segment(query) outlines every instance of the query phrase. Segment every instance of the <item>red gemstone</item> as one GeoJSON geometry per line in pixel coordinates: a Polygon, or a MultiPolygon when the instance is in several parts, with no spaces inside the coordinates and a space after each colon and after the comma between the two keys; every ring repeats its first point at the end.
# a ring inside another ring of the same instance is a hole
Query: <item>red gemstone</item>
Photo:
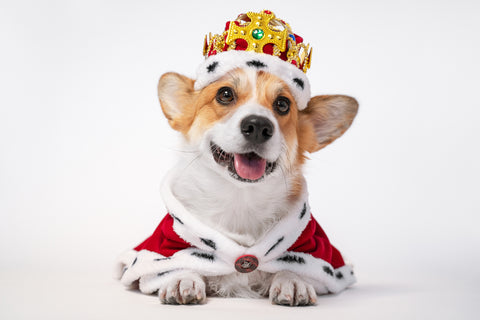
{"type": "Polygon", "coordinates": [[[235,268],[238,272],[243,273],[248,273],[254,271],[258,266],[258,260],[255,256],[251,255],[244,255],[240,257],[235,261],[235,268]]]}

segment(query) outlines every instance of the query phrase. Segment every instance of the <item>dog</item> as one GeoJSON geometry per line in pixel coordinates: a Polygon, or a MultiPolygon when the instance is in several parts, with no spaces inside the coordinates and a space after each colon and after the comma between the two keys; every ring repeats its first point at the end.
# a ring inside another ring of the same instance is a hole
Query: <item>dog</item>
{"type": "MultiPolygon", "coordinates": [[[[308,155],[323,148],[342,135],[351,125],[357,113],[358,103],[354,98],[343,95],[324,95],[305,98],[299,90],[299,81],[305,87],[308,79],[299,77],[289,83],[283,73],[268,67],[277,60],[284,64],[288,63],[272,55],[258,54],[253,58],[249,53],[232,51],[213,55],[200,69],[208,79],[203,81],[201,76],[195,80],[173,72],[165,73],[158,82],[158,95],[161,107],[170,127],[182,134],[181,159],[163,183],[162,191],[169,213],[152,236],[122,258],[122,283],[131,284],[138,280],[142,291],[148,293],[157,291],[161,302],[167,304],[196,304],[205,302],[207,296],[237,297],[269,297],[273,304],[294,306],[316,304],[317,294],[340,291],[354,282],[353,271],[344,265],[340,254],[329,242],[327,237],[310,214],[307,198],[307,185],[301,170],[308,155]],[[314,249],[305,250],[305,244],[314,241],[314,249]],[[227,63],[219,58],[223,55],[231,55],[227,63]],[[313,251],[319,247],[326,252],[316,255],[313,251]],[[234,65],[224,70],[220,68],[233,61],[234,65]]],[[[273,17],[273,12],[264,11],[248,16],[253,23],[254,17],[273,17]]],[[[207,41],[205,51],[209,52],[217,44],[207,41]]]]}

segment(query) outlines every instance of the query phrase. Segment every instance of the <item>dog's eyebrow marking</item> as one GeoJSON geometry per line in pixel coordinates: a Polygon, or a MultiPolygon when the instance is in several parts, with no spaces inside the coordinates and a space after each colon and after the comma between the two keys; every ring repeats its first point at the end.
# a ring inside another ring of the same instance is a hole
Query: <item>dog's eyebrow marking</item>
{"type": "Polygon", "coordinates": [[[304,203],[304,205],[299,217],[299,219],[301,219],[305,216],[307,208],[306,205],[306,203],[304,203]]]}
{"type": "Polygon", "coordinates": [[[184,224],[182,220],[173,214],[171,212],[170,214],[172,217],[173,218],[181,224],[183,225],[184,224]]]}
{"type": "Polygon", "coordinates": [[[215,242],[209,239],[200,238],[201,242],[215,250],[217,249],[216,244],[215,242]]]}
{"type": "Polygon", "coordinates": [[[298,78],[294,78],[293,81],[294,82],[295,82],[297,86],[301,88],[303,91],[304,87],[304,81],[302,79],[298,78]]]}
{"type": "Polygon", "coordinates": [[[306,263],[304,259],[295,255],[285,255],[285,256],[278,258],[277,261],[281,261],[289,263],[293,263],[304,264],[306,263]]]}
{"type": "Polygon", "coordinates": [[[267,256],[274,248],[278,246],[278,244],[282,242],[284,240],[284,236],[282,236],[282,237],[278,239],[276,243],[266,252],[264,256],[267,256]]]}
{"type": "Polygon", "coordinates": [[[330,267],[326,266],[323,266],[323,271],[331,276],[335,275],[334,274],[333,271],[330,267]]]}
{"type": "Polygon", "coordinates": [[[204,259],[212,261],[216,260],[215,259],[215,258],[212,254],[197,252],[192,252],[191,255],[194,256],[204,259]]]}
{"type": "Polygon", "coordinates": [[[343,278],[343,274],[341,272],[337,272],[336,274],[336,278],[338,279],[342,279],[343,278]]]}
{"type": "Polygon", "coordinates": [[[214,72],[219,63],[218,61],[214,61],[214,62],[207,66],[207,72],[210,73],[214,72]]]}
{"type": "Polygon", "coordinates": [[[258,68],[258,69],[267,67],[267,65],[262,62],[258,60],[251,60],[246,62],[247,66],[252,67],[258,68]]]}

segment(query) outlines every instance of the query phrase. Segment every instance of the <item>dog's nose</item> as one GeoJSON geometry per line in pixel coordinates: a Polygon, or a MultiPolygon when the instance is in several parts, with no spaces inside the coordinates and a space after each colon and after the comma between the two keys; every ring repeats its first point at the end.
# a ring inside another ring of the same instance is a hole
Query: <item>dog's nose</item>
{"type": "Polygon", "coordinates": [[[250,115],[242,120],[241,125],[241,131],[245,138],[249,141],[253,143],[259,144],[263,143],[272,137],[274,131],[274,127],[272,122],[268,119],[264,117],[255,115],[250,115]]]}

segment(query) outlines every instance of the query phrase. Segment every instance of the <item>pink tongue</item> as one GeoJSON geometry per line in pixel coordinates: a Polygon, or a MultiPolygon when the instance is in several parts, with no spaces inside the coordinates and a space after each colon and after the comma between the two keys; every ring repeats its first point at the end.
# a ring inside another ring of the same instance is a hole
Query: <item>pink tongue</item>
{"type": "Polygon", "coordinates": [[[251,158],[244,155],[234,153],[234,163],[235,169],[237,173],[241,178],[251,180],[258,180],[264,175],[266,167],[266,160],[262,158],[258,157],[251,158]]]}

